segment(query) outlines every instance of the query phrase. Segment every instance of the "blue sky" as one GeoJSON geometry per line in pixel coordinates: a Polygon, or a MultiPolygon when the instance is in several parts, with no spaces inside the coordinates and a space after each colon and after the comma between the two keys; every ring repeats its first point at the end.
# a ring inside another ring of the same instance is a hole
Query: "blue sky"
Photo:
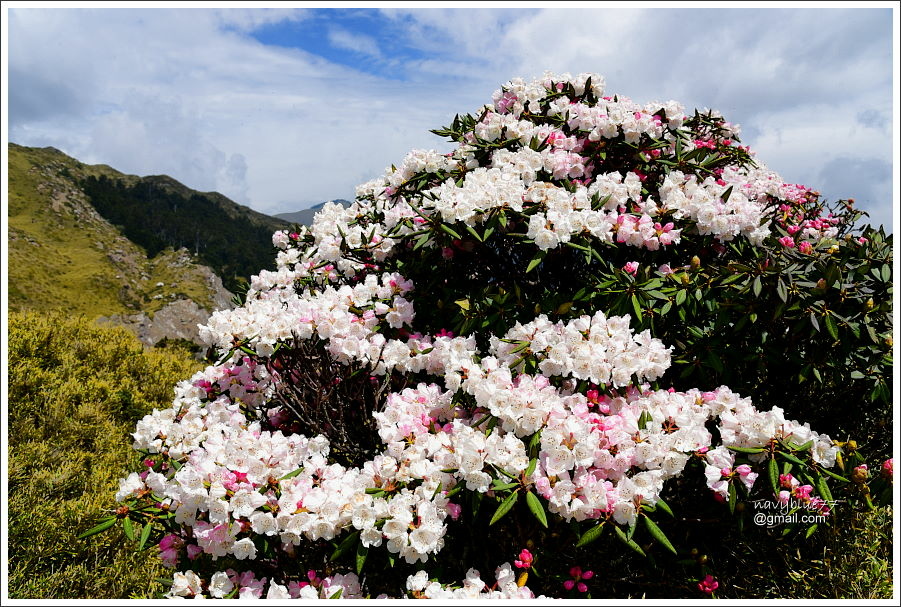
{"type": "Polygon", "coordinates": [[[451,149],[428,130],[446,125],[456,113],[475,112],[507,79],[556,72],[598,72],[607,78],[607,90],[642,102],[675,99],[691,107],[713,107],[743,127],[743,141],[757,151],[758,158],[789,181],[810,185],[829,198],[853,197],[880,223],[891,223],[898,110],[892,71],[894,2],[871,8],[662,8],[640,4],[625,8],[329,9],[31,8],[8,3],[7,10],[8,140],[24,145],[53,146],[88,163],[105,163],[130,174],[168,174],[199,190],[216,190],[266,213],[293,211],[332,198],[352,198],[354,186],[375,177],[413,148],[451,149]]]}

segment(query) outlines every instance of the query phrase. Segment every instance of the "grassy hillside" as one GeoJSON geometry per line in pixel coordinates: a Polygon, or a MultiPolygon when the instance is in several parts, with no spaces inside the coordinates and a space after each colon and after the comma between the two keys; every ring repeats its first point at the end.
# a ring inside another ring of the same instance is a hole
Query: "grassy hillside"
{"type": "Polygon", "coordinates": [[[9,143],[9,212],[8,221],[9,267],[9,305],[11,310],[65,310],[74,315],[83,314],[92,319],[101,315],[126,314],[142,311],[152,313],[174,300],[186,298],[209,310],[214,309],[218,280],[209,269],[194,262],[183,252],[165,249],[149,260],[145,250],[132,242],[97,212],[79,184],[89,177],[102,177],[137,183],[141,178],[124,175],[108,167],[86,165],[53,148],[30,148],[9,143]]]}

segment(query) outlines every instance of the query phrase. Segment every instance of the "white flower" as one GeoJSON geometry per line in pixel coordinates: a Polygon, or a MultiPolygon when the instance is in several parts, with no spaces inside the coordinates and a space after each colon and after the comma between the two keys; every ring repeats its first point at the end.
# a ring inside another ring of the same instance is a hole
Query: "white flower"
{"type": "Polygon", "coordinates": [[[233,555],[240,560],[250,559],[252,560],[256,558],[257,549],[253,541],[249,538],[243,538],[243,539],[236,541],[232,546],[231,550],[233,555]]]}
{"type": "Polygon", "coordinates": [[[222,598],[226,596],[234,589],[234,585],[227,574],[221,571],[218,571],[211,576],[208,588],[211,596],[218,598],[222,598]]]}

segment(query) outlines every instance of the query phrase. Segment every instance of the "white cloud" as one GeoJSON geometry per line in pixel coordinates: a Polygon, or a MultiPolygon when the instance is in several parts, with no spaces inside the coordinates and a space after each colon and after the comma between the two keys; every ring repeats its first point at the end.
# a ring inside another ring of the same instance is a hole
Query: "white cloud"
{"type": "Polygon", "coordinates": [[[338,27],[330,27],[328,34],[328,38],[331,45],[337,48],[341,48],[375,58],[381,58],[382,54],[375,39],[369,36],[352,33],[338,27]]]}
{"type": "MultiPolygon", "coordinates": [[[[330,20],[327,35],[332,46],[358,53],[408,78],[394,81],[342,65],[301,50],[263,46],[247,33],[283,19],[310,19],[310,12],[176,9],[172,10],[15,9],[9,11],[10,139],[26,145],[54,145],[86,162],[104,162],[124,171],[142,174],[167,173],[197,189],[216,189],[265,212],[289,211],[330,198],[351,197],[355,184],[371,179],[414,147],[449,147],[427,131],[447,124],[455,113],[474,112],[506,79],[552,71],[595,71],[606,76],[609,90],[641,101],[676,99],[690,107],[716,107],[744,127],[745,139],[768,165],[788,179],[807,183],[832,198],[851,194],[828,191],[828,187],[851,189],[855,167],[891,166],[892,61],[890,10],[676,9],[640,8],[636,9],[456,10],[447,9],[391,10],[370,19],[373,29],[367,33],[330,20]],[[380,26],[390,24],[398,42],[415,51],[395,57],[380,26]],[[849,175],[842,184],[822,169],[840,161],[849,175]]],[[[881,217],[890,217],[891,181],[876,169],[859,185],[881,217]]]]}

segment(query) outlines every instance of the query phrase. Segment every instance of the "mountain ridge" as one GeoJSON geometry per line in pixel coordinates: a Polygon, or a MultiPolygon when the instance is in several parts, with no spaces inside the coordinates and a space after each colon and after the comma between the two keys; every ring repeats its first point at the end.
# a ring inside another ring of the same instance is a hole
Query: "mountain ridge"
{"type": "Polygon", "coordinates": [[[232,202],[219,193],[198,193],[167,175],[143,177],[121,173],[107,165],[87,165],[55,148],[33,148],[8,143],[8,190],[9,310],[41,310],[63,309],[72,314],[128,326],[149,346],[164,340],[188,340],[199,344],[196,325],[205,322],[211,311],[229,306],[233,294],[225,288],[220,274],[184,246],[159,246],[151,252],[126,236],[123,225],[115,225],[96,208],[84,185],[87,181],[105,179],[114,191],[120,184],[123,190],[142,184],[149,184],[168,194],[162,198],[187,201],[200,197],[218,215],[214,219],[222,225],[231,221],[236,233],[247,228],[248,218],[263,226],[264,235],[248,245],[255,253],[246,265],[255,264],[254,257],[274,259],[270,232],[290,225],[232,202]]]}

